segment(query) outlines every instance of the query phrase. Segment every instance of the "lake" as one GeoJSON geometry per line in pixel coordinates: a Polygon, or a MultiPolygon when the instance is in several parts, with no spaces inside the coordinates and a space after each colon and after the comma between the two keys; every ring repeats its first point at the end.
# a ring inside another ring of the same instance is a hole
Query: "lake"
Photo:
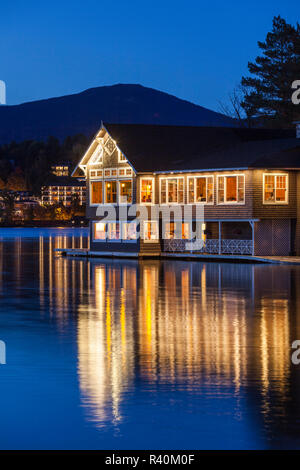
{"type": "Polygon", "coordinates": [[[87,229],[0,229],[0,339],[6,343],[6,365],[0,365],[0,449],[265,449],[300,448],[300,367],[291,363],[291,343],[300,337],[300,267],[296,266],[147,260],[73,259],[62,257],[54,252],[55,247],[87,247],[88,235],[87,229]]]}

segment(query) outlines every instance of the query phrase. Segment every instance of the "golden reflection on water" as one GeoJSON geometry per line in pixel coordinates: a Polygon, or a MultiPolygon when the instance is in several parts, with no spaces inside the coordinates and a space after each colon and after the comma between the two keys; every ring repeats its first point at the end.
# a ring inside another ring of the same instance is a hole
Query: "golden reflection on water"
{"type": "MultiPolygon", "coordinates": [[[[238,398],[242,387],[255,387],[259,394],[262,414],[268,416],[272,411],[271,393],[276,396],[276,408],[284,410],[289,394],[291,368],[290,355],[290,343],[300,332],[296,317],[291,316],[289,303],[292,293],[291,268],[282,266],[250,265],[184,262],[84,260],[53,257],[52,248],[66,246],[68,242],[64,237],[50,237],[48,247],[41,236],[39,243],[40,303],[45,304],[45,285],[49,285],[50,310],[57,318],[59,326],[63,331],[71,311],[76,314],[78,355],[78,373],[82,402],[89,414],[89,419],[93,420],[100,426],[112,418],[116,423],[122,420],[122,404],[135,387],[137,378],[150,390],[160,386],[182,389],[190,393],[198,393],[206,387],[212,387],[214,395],[232,394],[238,398]]],[[[300,273],[296,270],[295,275],[298,279],[300,273]]],[[[16,270],[21,269],[16,262],[16,270]]]]}

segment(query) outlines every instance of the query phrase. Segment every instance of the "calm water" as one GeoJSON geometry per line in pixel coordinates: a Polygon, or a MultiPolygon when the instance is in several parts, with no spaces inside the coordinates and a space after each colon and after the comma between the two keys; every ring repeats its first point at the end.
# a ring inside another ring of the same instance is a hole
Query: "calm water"
{"type": "Polygon", "coordinates": [[[0,230],[0,338],[7,344],[7,365],[0,365],[0,445],[1,449],[22,448],[155,449],[300,448],[300,366],[293,366],[290,360],[292,340],[300,338],[300,267],[228,264],[174,261],[126,261],[69,259],[57,256],[52,249],[65,246],[86,247],[88,234],[85,229],[0,230]]]}

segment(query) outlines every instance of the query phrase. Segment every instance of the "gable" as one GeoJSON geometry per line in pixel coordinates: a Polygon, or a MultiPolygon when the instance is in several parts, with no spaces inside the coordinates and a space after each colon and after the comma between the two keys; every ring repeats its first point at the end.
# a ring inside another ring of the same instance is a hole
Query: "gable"
{"type": "Polygon", "coordinates": [[[102,124],[102,125],[86,152],[76,167],[72,174],[73,177],[87,176],[87,168],[101,166],[111,168],[109,167],[119,166],[119,164],[125,164],[130,165],[133,170],[135,171],[133,167],[122,152],[113,138],[102,124]]]}

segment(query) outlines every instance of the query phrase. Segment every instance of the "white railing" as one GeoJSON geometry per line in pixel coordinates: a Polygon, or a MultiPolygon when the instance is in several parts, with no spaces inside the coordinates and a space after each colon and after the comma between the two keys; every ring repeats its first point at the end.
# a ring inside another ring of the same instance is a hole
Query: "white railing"
{"type": "Polygon", "coordinates": [[[235,240],[227,239],[223,240],[215,239],[208,239],[204,241],[198,240],[187,240],[174,239],[170,240],[164,240],[164,251],[171,252],[189,252],[213,254],[228,254],[253,255],[253,244],[252,240],[235,240]]]}
{"type": "Polygon", "coordinates": [[[227,254],[237,254],[252,255],[253,248],[253,244],[252,240],[222,240],[221,243],[221,249],[222,253],[227,254]]]}

